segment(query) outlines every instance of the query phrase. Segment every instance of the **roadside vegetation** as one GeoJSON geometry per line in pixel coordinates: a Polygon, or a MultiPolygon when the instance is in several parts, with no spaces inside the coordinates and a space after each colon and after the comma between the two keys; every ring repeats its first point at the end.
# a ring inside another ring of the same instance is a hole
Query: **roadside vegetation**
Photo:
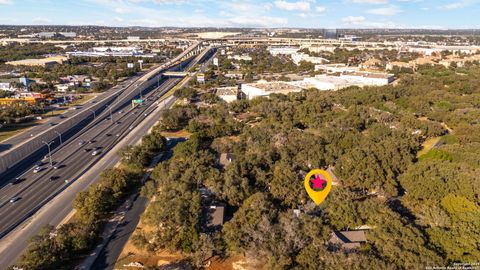
{"type": "Polygon", "coordinates": [[[71,269],[93,250],[100,240],[101,234],[106,223],[118,206],[122,204],[128,196],[140,189],[144,172],[144,167],[148,165],[152,158],[166,149],[166,140],[160,133],[156,126],[149,135],[143,136],[141,144],[127,147],[121,151],[122,160],[120,165],[114,168],[105,170],[101,175],[99,181],[84,191],[78,193],[73,204],[76,214],[74,221],[62,225],[57,229],[51,226],[46,226],[39,234],[30,240],[27,250],[18,261],[17,266],[26,269],[71,269]]]}

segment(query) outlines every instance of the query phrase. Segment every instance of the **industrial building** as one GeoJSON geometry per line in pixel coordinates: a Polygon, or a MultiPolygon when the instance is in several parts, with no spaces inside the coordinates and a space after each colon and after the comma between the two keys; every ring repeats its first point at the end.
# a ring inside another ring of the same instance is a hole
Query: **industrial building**
{"type": "Polygon", "coordinates": [[[302,81],[290,82],[293,84],[304,89],[315,88],[319,90],[339,90],[347,87],[354,86],[362,87],[367,86],[383,86],[393,82],[395,78],[393,74],[380,73],[364,72],[351,72],[347,73],[344,73],[339,76],[320,75],[316,75],[315,77],[306,78],[302,81]]]}
{"type": "Polygon", "coordinates": [[[315,65],[315,71],[320,71],[329,74],[336,73],[355,72],[359,71],[359,69],[358,67],[350,66],[347,65],[342,63],[339,63],[335,64],[327,64],[315,65]]]}
{"type": "Polygon", "coordinates": [[[216,93],[217,96],[228,103],[232,102],[238,99],[239,92],[237,86],[233,87],[225,87],[217,88],[216,93]]]}
{"type": "Polygon", "coordinates": [[[241,92],[244,94],[247,99],[252,99],[256,97],[267,96],[274,93],[279,94],[287,94],[293,92],[299,92],[303,90],[301,87],[285,82],[269,82],[262,80],[256,83],[246,84],[242,84],[241,88],[241,92]]]}

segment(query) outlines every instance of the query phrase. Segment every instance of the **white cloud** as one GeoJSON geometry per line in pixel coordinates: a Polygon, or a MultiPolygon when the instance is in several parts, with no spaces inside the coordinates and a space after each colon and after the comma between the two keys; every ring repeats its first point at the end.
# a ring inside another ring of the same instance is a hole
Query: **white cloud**
{"type": "Polygon", "coordinates": [[[314,9],[318,12],[325,12],[326,11],[326,7],[324,6],[318,6],[314,9]]]}
{"type": "Polygon", "coordinates": [[[474,1],[465,0],[462,0],[454,2],[447,4],[446,4],[440,7],[442,9],[452,10],[453,9],[458,9],[463,8],[472,4],[473,2],[474,1]]]}
{"type": "Polygon", "coordinates": [[[365,21],[366,20],[365,17],[361,16],[348,16],[343,18],[342,17],[342,22],[343,22],[348,25],[355,24],[359,24],[365,21]]]}
{"type": "Polygon", "coordinates": [[[282,0],[278,0],[274,2],[275,6],[280,9],[290,11],[298,10],[299,11],[309,11],[310,9],[310,2],[306,1],[304,1],[290,2],[282,0]]]}
{"type": "Polygon", "coordinates": [[[388,6],[390,7],[377,8],[368,10],[367,13],[376,15],[389,16],[393,16],[403,11],[399,8],[394,6],[388,6]]]}
{"type": "Polygon", "coordinates": [[[52,21],[48,19],[43,17],[36,17],[38,18],[34,18],[32,21],[33,24],[37,24],[41,25],[50,24],[51,22],[52,21]]]}
{"type": "Polygon", "coordinates": [[[125,14],[130,12],[131,10],[127,8],[123,7],[116,7],[114,10],[115,13],[121,14],[125,14]]]}
{"type": "Polygon", "coordinates": [[[404,28],[407,26],[403,25],[399,25],[389,21],[383,21],[379,22],[371,21],[367,21],[365,17],[361,16],[347,16],[342,19],[342,21],[346,27],[370,28],[404,28]]]}
{"type": "Polygon", "coordinates": [[[12,4],[12,1],[10,0],[0,0],[0,5],[3,5],[12,4]]]}
{"type": "Polygon", "coordinates": [[[366,4],[384,4],[388,3],[388,0],[352,0],[353,3],[366,4]]]}

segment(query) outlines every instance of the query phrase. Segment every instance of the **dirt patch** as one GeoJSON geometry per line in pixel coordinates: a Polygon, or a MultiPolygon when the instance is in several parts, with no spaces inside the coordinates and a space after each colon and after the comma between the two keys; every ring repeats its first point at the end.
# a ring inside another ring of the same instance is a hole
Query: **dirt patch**
{"type": "Polygon", "coordinates": [[[188,138],[192,135],[188,131],[182,130],[174,132],[161,132],[161,135],[165,137],[178,138],[188,138]]]}

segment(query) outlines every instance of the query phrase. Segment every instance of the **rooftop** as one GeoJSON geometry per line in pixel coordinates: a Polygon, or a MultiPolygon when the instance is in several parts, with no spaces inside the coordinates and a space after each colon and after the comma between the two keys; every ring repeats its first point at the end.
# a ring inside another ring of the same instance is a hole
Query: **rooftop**
{"type": "Polygon", "coordinates": [[[273,92],[296,91],[300,91],[303,89],[302,88],[295,85],[284,82],[277,82],[258,81],[260,82],[250,84],[246,84],[249,86],[261,89],[266,92],[273,92]]]}
{"type": "Polygon", "coordinates": [[[229,95],[237,95],[238,91],[238,87],[234,86],[236,87],[225,87],[217,88],[216,93],[216,94],[220,96],[229,95]]]}

